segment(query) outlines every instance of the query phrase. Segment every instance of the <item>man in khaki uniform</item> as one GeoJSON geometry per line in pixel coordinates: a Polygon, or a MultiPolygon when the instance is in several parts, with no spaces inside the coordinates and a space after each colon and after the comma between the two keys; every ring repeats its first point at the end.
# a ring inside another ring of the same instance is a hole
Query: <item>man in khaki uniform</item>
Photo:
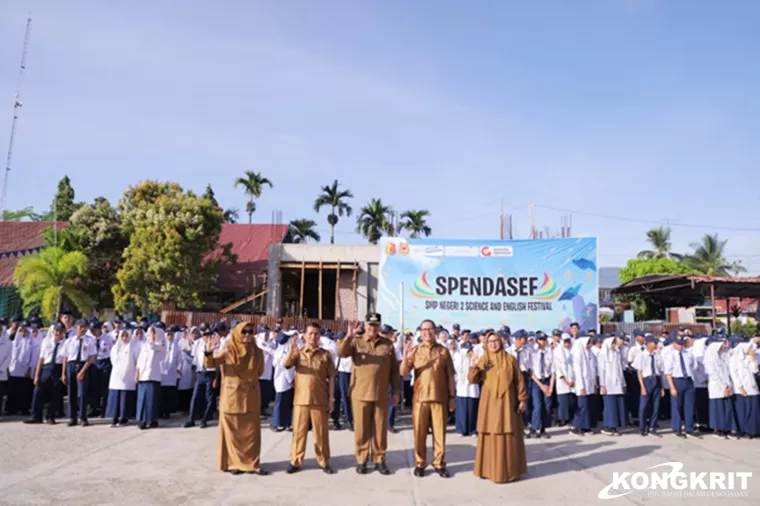
{"type": "Polygon", "coordinates": [[[366,333],[362,336],[356,336],[363,326],[359,322],[351,328],[347,337],[340,341],[337,352],[341,358],[351,358],[353,365],[350,388],[354,421],[355,447],[355,456],[358,464],[356,470],[358,474],[366,474],[371,442],[373,462],[377,471],[384,475],[389,475],[390,471],[385,462],[385,455],[387,447],[388,417],[389,402],[387,386],[391,386],[393,404],[398,405],[400,397],[400,379],[399,366],[392,341],[379,335],[379,327],[381,323],[381,314],[369,313],[366,320],[366,333]]]}
{"type": "Polygon", "coordinates": [[[448,412],[455,409],[456,394],[454,365],[448,348],[436,341],[435,323],[431,320],[424,320],[420,327],[422,343],[415,347],[409,342],[405,345],[404,356],[400,369],[402,376],[414,372],[413,399],[413,409],[412,414],[414,438],[415,463],[414,476],[423,477],[427,465],[427,441],[428,427],[432,425],[433,451],[433,467],[440,476],[446,478],[450,476],[445,463],[445,441],[448,412]]]}
{"type": "Polygon", "coordinates": [[[334,380],[336,372],[331,353],[320,347],[320,328],[315,324],[308,324],[304,332],[305,348],[299,349],[297,343],[297,337],[293,337],[289,354],[283,359],[282,365],[287,369],[295,367],[295,380],[293,408],[293,435],[291,453],[291,461],[286,473],[292,474],[298,471],[302,465],[306,449],[307,438],[310,424],[312,425],[316,459],[318,464],[327,475],[336,473],[329,463],[330,457],[328,417],[334,408],[334,380]]]}

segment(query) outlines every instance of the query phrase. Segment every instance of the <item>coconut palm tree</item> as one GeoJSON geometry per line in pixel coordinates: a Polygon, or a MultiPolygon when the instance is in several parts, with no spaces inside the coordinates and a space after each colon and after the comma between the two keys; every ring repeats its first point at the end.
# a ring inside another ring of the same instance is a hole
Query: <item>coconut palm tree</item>
{"type": "Polygon", "coordinates": [[[77,284],[77,280],[85,274],[88,260],[84,254],[78,251],[68,252],[56,247],[46,247],[38,254],[24,257],[18,261],[13,274],[14,282],[19,291],[24,302],[24,308],[26,312],[39,308],[42,316],[48,320],[54,320],[59,314],[63,306],[64,301],[70,301],[81,313],[86,313],[92,310],[92,302],[85,293],[77,284]]]}
{"type": "Polygon", "coordinates": [[[324,207],[330,208],[330,213],[328,216],[328,222],[331,231],[330,238],[330,243],[334,244],[335,227],[342,216],[350,217],[352,213],[352,208],[346,201],[354,197],[350,190],[339,190],[339,183],[337,179],[329,186],[321,186],[321,193],[314,202],[314,208],[315,212],[319,212],[324,207]]]}
{"type": "Polygon", "coordinates": [[[689,246],[695,250],[691,255],[687,255],[684,259],[685,263],[694,269],[706,275],[717,276],[729,276],[730,272],[739,273],[746,272],[747,269],[739,263],[735,262],[728,262],[725,258],[724,253],[727,240],[720,240],[718,234],[711,235],[706,233],[701,243],[693,243],[689,246]]]}
{"type": "Polygon", "coordinates": [[[295,243],[306,243],[310,238],[316,242],[320,242],[321,238],[319,234],[315,229],[317,224],[314,220],[306,219],[298,219],[290,222],[289,227],[289,233],[291,240],[295,243]]]}
{"type": "Polygon", "coordinates": [[[224,211],[223,215],[224,223],[233,224],[238,222],[239,216],[239,212],[237,208],[231,208],[224,211]]]}
{"type": "Polygon", "coordinates": [[[245,171],[244,176],[235,180],[234,186],[243,188],[244,193],[248,198],[246,205],[246,212],[249,218],[249,225],[252,221],[252,215],[256,209],[256,205],[255,200],[260,197],[264,186],[269,186],[270,189],[273,188],[272,182],[261,174],[251,171],[245,171]]]}
{"type": "Polygon", "coordinates": [[[395,232],[392,220],[393,208],[382,203],[381,199],[377,198],[373,198],[368,204],[361,209],[357,217],[357,232],[361,233],[371,244],[376,244],[384,234],[392,236],[395,232]]]}
{"type": "Polygon", "coordinates": [[[652,258],[679,257],[671,253],[671,249],[672,245],[671,240],[671,231],[670,227],[659,226],[661,227],[647,231],[647,240],[654,250],[644,250],[639,253],[638,256],[644,258],[652,258]]]}
{"type": "Polygon", "coordinates": [[[400,229],[407,230],[410,234],[410,238],[418,238],[423,235],[428,238],[432,231],[427,223],[427,219],[430,215],[429,211],[423,209],[419,210],[408,210],[402,213],[400,217],[402,221],[399,226],[400,229]]]}

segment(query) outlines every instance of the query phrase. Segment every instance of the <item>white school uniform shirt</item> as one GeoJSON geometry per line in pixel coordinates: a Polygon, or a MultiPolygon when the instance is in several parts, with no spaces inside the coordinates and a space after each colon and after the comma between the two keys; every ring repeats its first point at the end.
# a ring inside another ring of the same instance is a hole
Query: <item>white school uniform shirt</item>
{"type": "Polygon", "coordinates": [[[179,339],[180,357],[180,374],[178,384],[178,390],[189,390],[193,388],[193,357],[192,353],[193,345],[194,344],[191,336],[182,334],[179,339]]]}
{"type": "Polygon", "coordinates": [[[136,386],[135,377],[138,360],[142,346],[142,342],[132,339],[126,343],[119,339],[112,347],[110,353],[110,357],[112,369],[109,381],[109,390],[115,390],[136,391],[136,386]]]}
{"type": "Polygon", "coordinates": [[[282,363],[289,353],[291,348],[290,341],[289,341],[282,345],[278,345],[273,354],[273,385],[276,393],[281,393],[290,390],[294,387],[295,367],[285,368],[282,363]]]}
{"type": "Polygon", "coordinates": [[[659,350],[660,357],[662,360],[663,365],[662,370],[661,380],[663,389],[669,390],[670,386],[665,373],[665,360],[666,356],[672,352],[673,348],[669,345],[665,346],[663,345],[659,350]]]}
{"type": "Polygon", "coordinates": [[[213,372],[217,370],[214,368],[208,368],[204,367],[205,353],[205,342],[203,338],[198,338],[193,344],[192,352],[193,362],[198,372],[213,372]]]}
{"type": "Polygon", "coordinates": [[[33,341],[32,362],[34,364],[32,374],[34,374],[34,369],[38,363],[40,355],[41,346],[46,338],[46,331],[39,329],[30,329],[30,335],[33,341]]]}
{"type": "Polygon", "coordinates": [[[351,357],[345,358],[339,357],[337,367],[337,372],[350,373],[352,372],[352,365],[353,365],[351,357]]]}
{"type": "Polygon", "coordinates": [[[76,362],[78,358],[81,358],[81,362],[86,362],[90,357],[94,357],[97,353],[95,339],[91,336],[86,334],[81,337],[74,336],[66,340],[64,349],[64,353],[68,362],[76,362]],[[79,348],[80,342],[82,342],[81,354],[79,357],[79,348]]]}
{"type": "Polygon", "coordinates": [[[517,361],[520,368],[521,372],[527,372],[531,369],[532,361],[532,355],[533,351],[532,347],[530,343],[526,343],[519,351],[514,344],[507,348],[507,352],[511,354],[517,361]]]}
{"type": "Polygon", "coordinates": [[[704,365],[704,359],[706,351],[706,338],[700,338],[694,342],[689,351],[694,358],[694,380],[695,388],[709,388],[709,378],[704,365]]]}
{"type": "Polygon", "coordinates": [[[734,387],[736,393],[740,395],[740,388],[744,388],[748,396],[756,396],[760,394],[755,377],[759,370],[757,361],[752,359],[747,354],[749,347],[754,345],[751,343],[741,343],[732,350],[732,355],[730,359],[730,372],[734,387]]]}
{"type": "Polygon", "coordinates": [[[704,371],[707,375],[708,379],[707,386],[709,399],[721,399],[725,397],[725,391],[726,387],[733,388],[729,361],[728,350],[722,350],[723,346],[723,342],[717,342],[709,345],[705,351],[703,362],[704,371]]]}
{"type": "Polygon", "coordinates": [[[179,371],[181,364],[181,344],[177,341],[176,336],[172,341],[166,340],[166,353],[160,364],[161,370],[161,386],[176,386],[179,375],[179,371]]]}
{"type": "Polygon", "coordinates": [[[569,386],[565,381],[574,381],[574,376],[572,354],[572,348],[567,348],[563,345],[558,345],[553,351],[552,355],[553,361],[553,370],[555,374],[555,387],[557,395],[562,395],[569,394],[574,392],[574,388],[569,386]]]}
{"type": "Polygon", "coordinates": [[[12,350],[12,343],[5,333],[0,333],[0,382],[8,381],[8,370],[10,365],[12,350]]]}
{"type": "Polygon", "coordinates": [[[99,338],[95,338],[95,336],[92,336],[96,343],[96,351],[97,349],[95,360],[99,360],[110,359],[110,351],[114,344],[114,338],[109,334],[105,333],[101,333],[101,335],[99,338]]]}
{"type": "Polygon", "coordinates": [[[162,375],[161,363],[165,359],[167,350],[166,347],[166,341],[164,331],[160,329],[155,329],[156,335],[152,342],[146,331],[146,336],[141,345],[137,363],[137,367],[139,374],[139,381],[161,381],[162,375]]]}
{"type": "MultiPolygon", "coordinates": [[[[329,352],[333,360],[334,365],[337,366],[338,359],[337,354],[337,348],[336,341],[325,336],[321,336],[320,339],[319,347],[329,352]]],[[[273,359],[273,364],[276,364],[276,359],[273,359]]],[[[278,344],[278,348],[280,347],[278,344]]]]}
{"type": "Polygon", "coordinates": [[[694,360],[692,355],[685,349],[680,350],[680,352],[673,347],[670,352],[664,357],[664,371],[666,375],[671,375],[674,379],[686,377],[693,379],[694,360]],[[684,371],[682,371],[680,357],[683,356],[684,371]]]}
{"type": "Polygon", "coordinates": [[[548,346],[543,350],[537,348],[534,350],[530,358],[530,365],[529,367],[533,374],[540,379],[549,379],[554,371],[553,368],[553,352],[548,346]],[[543,375],[542,373],[541,364],[543,360],[543,375]]]}
{"type": "Polygon", "coordinates": [[[576,394],[580,395],[580,391],[584,390],[586,395],[590,395],[595,393],[596,380],[595,369],[593,363],[593,355],[591,351],[586,349],[589,338],[587,337],[577,338],[573,344],[572,353],[573,372],[574,376],[576,394]]]}
{"type": "Polygon", "coordinates": [[[30,334],[22,338],[18,332],[12,342],[11,357],[8,370],[10,377],[26,377],[29,372],[36,364],[33,362],[35,354],[35,346],[30,334]]]}
{"type": "Polygon", "coordinates": [[[612,349],[611,344],[614,338],[609,338],[604,340],[602,348],[597,357],[598,363],[598,368],[599,386],[606,389],[606,395],[621,395],[624,393],[625,381],[623,373],[624,369],[623,364],[624,360],[620,349],[612,349]]]}
{"type": "Polygon", "coordinates": [[[480,387],[477,383],[472,385],[468,380],[468,376],[470,365],[470,359],[465,349],[452,353],[452,359],[454,364],[455,374],[456,397],[469,398],[479,398],[480,394],[480,387]]]}
{"type": "MultiPolygon", "coordinates": [[[[473,346],[473,352],[477,355],[475,356],[479,359],[484,355],[485,351],[485,347],[481,342],[473,346]]],[[[511,345],[508,349],[513,347],[515,345],[511,345]]]]}
{"type": "Polygon", "coordinates": [[[264,333],[257,334],[256,343],[262,351],[264,356],[264,367],[263,372],[259,379],[262,380],[273,380],[274,364],[274,353],[276,345],[276,342],[274,338],[274,332],[272,332],[273,335],[267,340],[264,338],[266,337],[264,333]]]}
{"type": "Polygon", "coordinates": [[[660,355],[656,350],[650,353],[645,349],[644,351],[636,354],[634,363],[631,365],[639,372],[640,372],[643,378],[647,378],[656,375],[661,377],[663,369],[663,361],[660,355]],[[653,371],[652,367],[651,358],[653,355],[655,359],[655,366],[653,371]]]}
{"type": "Polygon", "coordinates": [[[645,344],[640,345],[634,342],[627,350],[626,356],[627,362],[631,367],[636,368],[635,364],[637,363],[636,359],[639,354],[646,352],[645,344]]]}
{"type": "Polygon", "coordinates": [[[66,345],[66,341],[64,337],[57,343],[54,338],[51,336],[42,341],[40,348],[39,360],[42,360],[44,366],[52,362],[54,353],[57,345],[56,360],[56,364],[61,365],[63,363],[65,356],[63,352],[66,345]]]}

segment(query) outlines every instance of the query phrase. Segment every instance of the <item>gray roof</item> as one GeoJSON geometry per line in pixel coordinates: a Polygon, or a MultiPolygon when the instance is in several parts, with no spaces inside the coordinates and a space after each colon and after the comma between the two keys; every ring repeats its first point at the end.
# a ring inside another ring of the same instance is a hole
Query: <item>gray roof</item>
{"type": "Polygon", "coordinates": [[[621,284],[619,278],[619,268],[613,267],[600,267],[598,272],[599,284],[599,288],[618,288],[621,284]]]}

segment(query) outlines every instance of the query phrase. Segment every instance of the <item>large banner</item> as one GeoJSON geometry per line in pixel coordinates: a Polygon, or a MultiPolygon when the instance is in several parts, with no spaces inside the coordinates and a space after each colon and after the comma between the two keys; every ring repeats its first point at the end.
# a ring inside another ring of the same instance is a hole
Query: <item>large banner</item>
{"type": "Polygon", "coordinates": [[[578,322],[584,330],[598,328],[597,242],[595,238],[579,238],[540,240],[487,241],[394,238],[383,239],[378,282],[378,310],[385,323],[414,330],[424,318],[449,328],[455,323],[474,331],[508,325],[513,331],[522,328],[530,331],[564,329],[574,322],[578,322]]]}

